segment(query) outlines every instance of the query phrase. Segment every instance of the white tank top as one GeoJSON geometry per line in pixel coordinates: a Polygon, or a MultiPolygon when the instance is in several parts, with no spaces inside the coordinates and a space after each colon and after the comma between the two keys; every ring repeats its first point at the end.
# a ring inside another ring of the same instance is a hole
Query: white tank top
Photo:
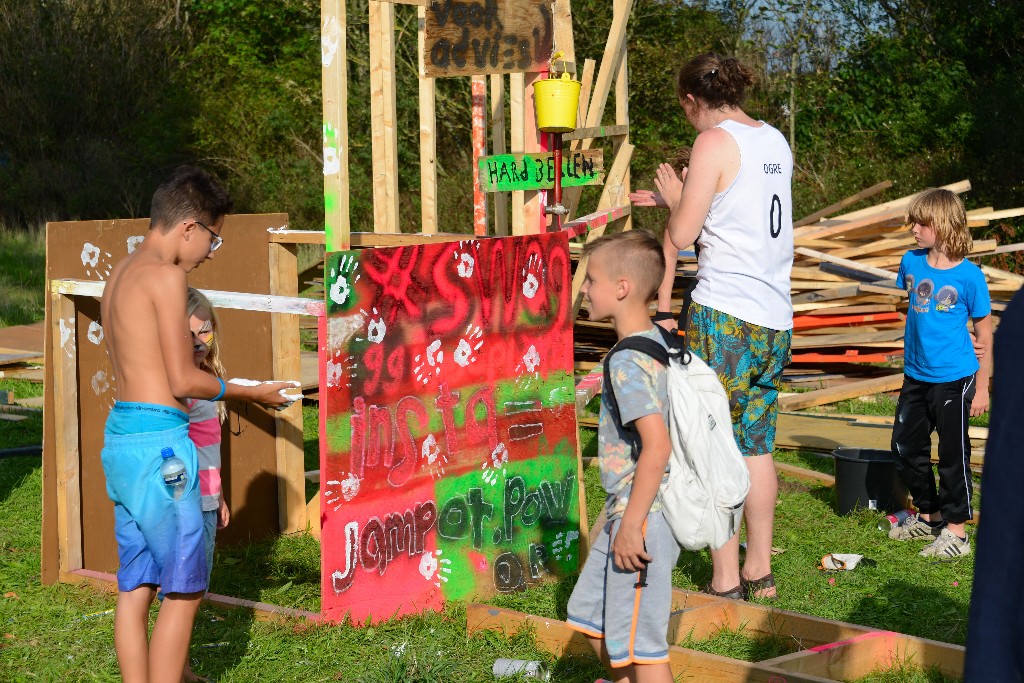
{"type": "Polygon", "coordinates": [[[777,330],[792,329],[793,312],[790,293],[790,281],[794,252],[791,191],[793,162],[791,150],[783,135],[775,128],[762,122],[761,127],[751,127],[728,119],[717,126],[732,135],[739,147],[740,167],[737,176],[728,188],[714,196],[704,227],[698,239],[700,248],[696,286],[691,297],[697,303],[726,313],[747,322],[777,330]]]}

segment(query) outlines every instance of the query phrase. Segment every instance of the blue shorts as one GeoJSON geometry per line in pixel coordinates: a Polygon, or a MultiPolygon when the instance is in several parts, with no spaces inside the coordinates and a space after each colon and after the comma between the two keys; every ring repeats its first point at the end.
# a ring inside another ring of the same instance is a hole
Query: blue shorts
{"type": "Polygon", "coordinates": [[[114,505],[116,538],[118,546],[119,566],[117,574],[119,591],[131,591],[143,585],[157,585],[165,593],[192,593],[205,591],[208,584],[208,563],[198,478],[197,451],[188,436],[187,414],[162,406],[117,403],[108,418],[101,458],[106,478],[107,492],[114,505]],[[167,488],[160,473],[161,449],[171,447],[176,455],[184,461],[188,478],[186,489],[179,500],[175,500],[167,488]],[[181,424],[157,431],[130,431],[157,426],[168,427],[176,422],[181,424]]]}
{"type": "Polygon", "coordinates": [[[646,586],[638,586],[640,574],[617,569],[611,549],[611,542],[620,523],[619,519],[606,523],[592,545],[585,564],[567,605],[567,622],[570,627],[589,636],[604,639],[612,668],[633,664],[657,664],[669,661],[667,635],[672,604],[672,575],[680,550],[662,513],[656,510],[648,514],[644,529],[644,542],[647,551],[653,558],[647,567],[646,586]]]}

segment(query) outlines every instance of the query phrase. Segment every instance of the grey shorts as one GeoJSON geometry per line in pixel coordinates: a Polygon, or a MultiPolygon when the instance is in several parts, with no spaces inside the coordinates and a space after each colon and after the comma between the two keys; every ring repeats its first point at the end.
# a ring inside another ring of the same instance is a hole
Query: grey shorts
{"type": "Polygon", "coordinates": [[[586,562],[568,603],[567,622],[570,627],[589,636],[604,639],[612,668],[634,664],[653,664],[669,662],[667,634],[672,602],[672,571],[678,558],[680,550],[662,513],[650,512],[645,525],[644,536],[646,549],[653,559],[648,565],[645,586],[637,586],[640,573],[620,571],[615,565],[611,549],[611,540],[619,525],[619,520],[607,523],[592,544],[586,562]]]}

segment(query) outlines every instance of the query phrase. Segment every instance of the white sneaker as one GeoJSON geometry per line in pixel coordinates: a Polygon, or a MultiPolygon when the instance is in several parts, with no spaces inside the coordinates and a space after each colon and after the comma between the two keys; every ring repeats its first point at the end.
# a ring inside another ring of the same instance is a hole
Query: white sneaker
{"type": "Polygon", "coordinates": [[[925,557],[934,557],[944,559],[952,559],[965,556],[971,554],[971,546],[968,540],[959,538],[953,533],[947,529],[943,528],[938,538],[923,549],[918,555],[925,557]]]}
{"type": "Polygon", "coordinates": [[[910,540],[937,539],[943,527],[934,527],[920,517],[920,513],[915,513],[907,518],[902,525],[890,529],[888,535],[890,539],[903,541],[910,540]]]}

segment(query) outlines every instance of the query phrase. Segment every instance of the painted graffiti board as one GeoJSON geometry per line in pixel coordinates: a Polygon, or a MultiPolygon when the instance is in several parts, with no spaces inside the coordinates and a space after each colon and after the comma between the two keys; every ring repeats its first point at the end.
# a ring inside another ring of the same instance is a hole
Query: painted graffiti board
{"type": "Polygon", "coordinates": [[[328,310],[327,341],[321,363],[321,490],[323,613],[328,620],[362,622],[442,607],[448,599],[467,599],[523,589],[530,584],[577,571],[579,521],[568,237],[554,233],[330,253],[325,266],[328,310]]]}
{"type": "MultiPolygon", "coordinates": [[[[478,160],[482,189],[489,192],[503,191],[549,189],[554,187],[554,154],[539,154],[519,153],[482,157],[478,160]]],[[[600,184],[603,180],[603,150],[583,150],[563,153],[561,186],[568,187],[600,184]]]]}
{"type": "Polygon", "coordinates": [[[424,34],[424,75],[433,77],[543,71],[547,69],[552,47],[553,35],[551,0],[432,0],[427,4],[424,34]]]}

